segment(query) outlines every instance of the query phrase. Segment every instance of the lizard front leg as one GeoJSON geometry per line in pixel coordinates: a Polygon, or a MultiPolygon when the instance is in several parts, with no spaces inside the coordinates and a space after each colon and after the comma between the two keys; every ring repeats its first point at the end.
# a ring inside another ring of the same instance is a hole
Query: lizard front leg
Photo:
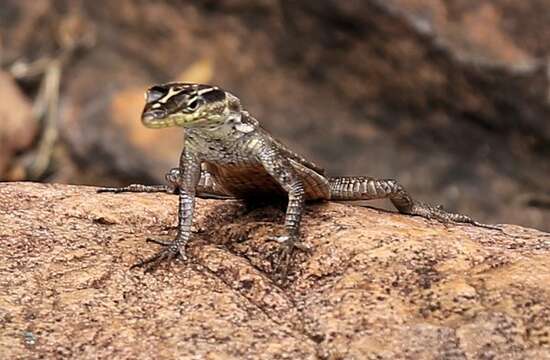
{"type": "Polygon", "coordinates": [[[413,200],[409,193],[396,180],[390,179],[376,179],[369,177],[332,177],[328,179],[331,193],[331,200],[341,200],[345,201],[362,200],[368,200],[389,198],[392,203],[401,213],[420,216],[429,219],[435,219],[445,223],[449,222],[466,223],[485,228],[502,231],[500,227],[480,223],[463,214],[452,213],[443,210],[441,206],[434,206],[421,202],[413,200]]]}
{"type": "Polygon", "coordinates": [[[188,153],[184,150],[180,159],[180,168],[182,169],[177,180],[179,191],[178,232],[175,240],[169,243],[153,240],[148,240],[166,246],[155,255],[139,262],[132,266],[132,268],[139,267],[145,267],[145,271],[153,271],[163,260],[171,260],[179,254],[183,260],[187,260],[186,251],[186,246],[190,238],[195,202],[196,189],[199,179],[201,173],[200,162],[197,158],[188,153]]]}
{"type": "Polygon", "coordinates": [[[275,266],[275,270],[283,281],[287,278],[288,273],[292,260],[294,251],[297,249],[304,251],[311,251],[305,244],[301,243],[299,237],[300,223],[304,208],[305,195],[303,183],[298,174],[287,159],[279,154],[277,150],[273,148],[264,148],[259,156],[260,161],[262,165],[266,170],[279,184],[288,194],[288,203],[285,216],[285,222],[286,234],[278,237],[274,238],[281,246],[278,252],[275,266]]]}

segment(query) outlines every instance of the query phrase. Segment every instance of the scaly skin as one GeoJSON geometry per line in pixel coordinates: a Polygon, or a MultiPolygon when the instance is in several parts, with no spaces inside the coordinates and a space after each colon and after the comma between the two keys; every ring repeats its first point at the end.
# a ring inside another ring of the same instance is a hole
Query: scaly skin
{"type": "Polygon", "coordinates": [[[178,233],[174,241],[166,244],[159,241],[154,242],[166,245],[159,253],[132,266],[145,267],[146,271],[153,270],[161,262],[179,255],[186,260],[186,246],[190,238],[196,197],[233,198],[255,198],[263,196],[288,196],[288,202],[285,219],[286,233],[276,238],[282,244],[275,264],[282,279],[286,278],[294,249],[308,251],[308,247],[299,241],[300,222],[306,200],[347,201],[389,198],[399,212],[445,222],[467,223],[491,229],[502,230],[498,227],[479,223],[464,215],[447,212],[441,208],[415,201],[401,185],[392,179],[381,180],[368,177],[328,177],[324,175],[324,170],[295,153],[276,140],[260,126],[258,122],[243,109],[238,98],[226,91],[209,85],[177,83],[152,86],[146,93],[146,103],[142,115],[142,121],[145,126],[155,128],[178,126],[186,129],[184,145],[178,168],[171,169],[166,175],[167,185],[148,186],[136,184],[121,188],[100,188],[98,192],[166,192],[179,194],[178,233]]]}

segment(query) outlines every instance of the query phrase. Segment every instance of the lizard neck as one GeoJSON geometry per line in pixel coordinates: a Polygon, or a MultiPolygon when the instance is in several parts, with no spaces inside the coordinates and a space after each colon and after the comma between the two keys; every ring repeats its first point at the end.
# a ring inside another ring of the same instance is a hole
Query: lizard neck
{"type": "Polygon", "coordinates": [[[247,134],[257,130],[258,126],[258,122],[254,119],[244,110],[234,111],[227,110],[225,113],[220,116],[220,120],[219,122],[199,127],[194,127],[186,129],[186,133],[192,136],[198,136],[206,140],[210,139],[214,141],[224,140],[229,142],[233,140],[236,140],[247,134]]]}

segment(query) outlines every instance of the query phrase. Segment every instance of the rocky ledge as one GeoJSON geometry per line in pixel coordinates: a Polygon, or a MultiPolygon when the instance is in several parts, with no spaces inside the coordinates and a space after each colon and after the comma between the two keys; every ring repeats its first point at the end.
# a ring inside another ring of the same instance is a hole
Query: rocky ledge
{"type": "Polygon", "coordinates": [[[4,358],[202,358],[296,359],[491,358],[550,358],[550,234],[506,224],[503,233],[469,226],[446,225],[420,218],[342,204],[317,204],[309,206],[303,222],[303,239],[315,249],[312,255],[298,254],[289,284],[283,288],[275,282],[268,255],[276,245],[267,239],[281,230],[282,211],[275,207],[246,208],[237,201],[198,200],[194,236],[189,247],[191,262],[174,261],[149,274],[128,267],[157,250],[156,245],[144,242],[145,237],[171,238],[175,234],[177,197],[164,194],[96,194],[94,187],[21,183],[1,183],[0,192],[0,345],[4,358]]]}

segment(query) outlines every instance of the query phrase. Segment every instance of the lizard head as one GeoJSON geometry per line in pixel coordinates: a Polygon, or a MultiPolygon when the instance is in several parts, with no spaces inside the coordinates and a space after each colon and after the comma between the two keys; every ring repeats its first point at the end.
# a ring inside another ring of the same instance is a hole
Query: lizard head
{"type": "Polygon", "coordinates": [[[240,104],[238,99],[234,96],[215,86],[186,83],[168,83],[153,86],[146,91],[145,98],[146,103],[141,118],[143,124],[150,128],[159,128],[177,126],[188,128],[195,127],[215,126],[224,122],[226,117],[233,112],[240,111],[240,104]]]}

